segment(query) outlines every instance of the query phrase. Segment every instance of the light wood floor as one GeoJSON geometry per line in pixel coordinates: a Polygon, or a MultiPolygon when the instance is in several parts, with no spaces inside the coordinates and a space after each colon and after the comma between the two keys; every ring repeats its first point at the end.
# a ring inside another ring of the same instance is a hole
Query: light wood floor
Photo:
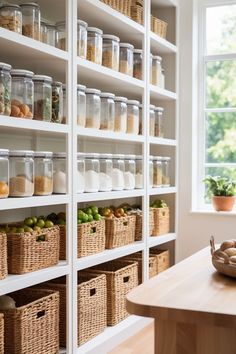
{"type": "Polygon", "coordinates": [[[108,354],[154,354],[154,324],[151,324],[143,329],[143,330],[139,332],[134,336],[130,338],[124,342],[118,347],[116,348],[111,352],[108,354]]]}

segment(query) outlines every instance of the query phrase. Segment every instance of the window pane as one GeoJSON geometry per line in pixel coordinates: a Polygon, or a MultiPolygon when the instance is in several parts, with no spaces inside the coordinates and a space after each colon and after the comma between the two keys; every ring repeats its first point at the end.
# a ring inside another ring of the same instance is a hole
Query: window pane
{"type": "Polygon", "coordinates": [[[225,6],[211,7],[207,9],[206,19],[207,21],[207,54],[216,54],[229,53],[236,52],[236,5],[229,5],[225,6]]]}
{"type": "Polygon", "coordinates": [[[208,108],[217,108],[236,107],[236,61],[232,60],[222,61],[210,62],[206,64],[207,83],[206,84],[206,103],[208,108]]]}
{"type": "MultiPolygon", "coordinates": [[[[228,168],[224,167],[207,167],[205,170],[205,175],[219,176],[229,178],[233,180],[236,180],[236,167],[232,167],[228,168]]],[[[211,204],[211,198],[207,195],[207,191],[205,188],[205,203],[209,204],[210,202],[211,204]]]]}

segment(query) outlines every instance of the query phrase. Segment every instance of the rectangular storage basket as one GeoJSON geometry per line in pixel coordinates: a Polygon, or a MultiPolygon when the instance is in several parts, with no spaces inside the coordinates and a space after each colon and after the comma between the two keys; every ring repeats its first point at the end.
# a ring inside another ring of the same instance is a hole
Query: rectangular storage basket
{"type": "Polygon", "coordinates": [[[169,250],[164,250],[152,249],[151,248],[150,253],[151,256],[155,256],[157,261],[157,274],[158,274],[164,271],[170,267],[170,255],[169,250]]]}
{"type": "Polygon", "coordinates": [[[153,208],[154,216],[154,227],[152,236],[157,236],[169,233],[170,227],[170,215],[168,206],[163,208],[153,208]]]}
{"type": "Polygon", "coordinates": [[[0,353],[3,354],[4,352],[4,316],[1,312],[0,314],[0,353]]]}
{"type": "Polygon", "coordinates": [[[104,220],[89,222],[91,223],[86,223],[78,225],[77,231],[78,231],[77,247],[78,253],[78,258],[87,256],[95,254],[101,252],[105,250],[105,242],[106,238],[105,233],[105,220],[103,219],[104,220]]]}
{"type": "Polygon", "coordinates": [[[167,32],[167,28],[168,24],[164,21],[159,19],[154,16],[151,16],[151,30],[158,35],[163,38],[166,39],[167,32]]]}
{"type": "Polygon", "coordinates": [[[143,16],[143,7],[139,5],[135,4],[137,5],[132,5],[131,8],[131,18],[136,22],[142,25],[143,25],[144,21],[143,16]]]}
{"type": "Polygon", "coordinates": [[[7,274],[7,237],[5,233],[0,233],[0,280],[6,278],[7,274]]]}
{"type": "Polygon", "coordinates": [[[111,249],[123,246],[134,242],[135,240],[135,227],[136,217],[133,215],[129,215],[119,218],[115,217],[111,219],[105,219],[106,223],[106,249],[111,249]]]}
{"type": "Polygon", "coordinates": [[[28,288],[17,292],[9,294],[16,302],[16,308],[2,311],[4,313],[5,335],[5,353],[10,354],[56,354],[59,350],[59,294],[49,290],[35,289],[28,288]]]}
{"type": "MultiPolygon", "coordinates": [[[[143,265],[142,257],[142,253],[139,252],[139,253],[132,254],[125,257],[123,259],[130,261],[136,261],[138,264],[138,283],[141,284],[142,282],[142,263],[143,265]]],[[[157,259],[156,255],[150,255],[149,258],[149,279],[157,274],[157,259]]]]}
{"type": "Polygon", "coordinates": [[[66,225],[59,225],[60,233],[59,250],[59,259],[62,260],[66,260],[66,225]]]}
{"type": "MultiPolygon", "coordinates": [[[[135,241],[141,241],[142,239],[142,231],[143,219],[142,212],[138,212],[132,211],[131,210],[130,215],[135,215],[136,219],[135,228],[135,241]]],[[[154,226],[154,219],[153,210],[151,207],[149,210],[149,234],[152,235],[154,226]]]]}

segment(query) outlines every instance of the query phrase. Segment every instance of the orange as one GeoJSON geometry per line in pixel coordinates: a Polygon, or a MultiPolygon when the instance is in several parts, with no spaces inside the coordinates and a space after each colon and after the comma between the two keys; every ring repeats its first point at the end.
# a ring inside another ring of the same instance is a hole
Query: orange
{"type": "Polygon", "coordinates": [[[7,184],[5,182],[1,181],[0,182],[0,196],[8,196],[9,192],[9,188],[7,184]]]}

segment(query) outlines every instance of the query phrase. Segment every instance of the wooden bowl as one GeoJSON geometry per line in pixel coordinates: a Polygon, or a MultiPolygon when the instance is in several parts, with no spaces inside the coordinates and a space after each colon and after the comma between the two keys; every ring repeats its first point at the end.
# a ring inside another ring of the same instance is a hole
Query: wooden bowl
{"type": "Polygon", "coordinates": [[[231,277],[236,278],[236,263],[234,263],[230,262],[230,257],[225,253],[220,250],[221,249],[216,250],[215,247],[214,237],[212,235],[210,242],[212,259],[212,263],[216,270],[220,273],[231,277]]]}

